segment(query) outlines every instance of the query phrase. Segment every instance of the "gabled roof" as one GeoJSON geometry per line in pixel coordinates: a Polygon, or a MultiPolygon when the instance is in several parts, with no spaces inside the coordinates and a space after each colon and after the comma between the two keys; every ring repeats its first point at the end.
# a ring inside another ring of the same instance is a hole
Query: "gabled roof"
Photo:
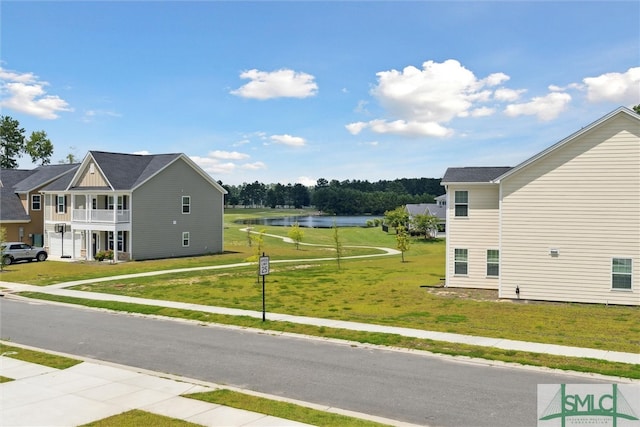
{"type": "Polygon", "coordinates": [[[424,215],[426,212],[427,214],[428,204],[422,203],[420,204],[406,204],[405,207],[410,216],[419,215],[424,215]]]}
{"type": "Polygon", "coordinates": [[[181,156],[178,154],[144,155],[104,152],[98,151],[90,151],[83,162],[83,166],[87,164],[89,158],[93,158],[97,167],[98,167],[109,184],[112,190],[116,191],[121,190],[132,190],[181,156]]]}
{"type": "Polygon", "coordinates": [[[632,118],[638,122],[638,132],[640,132],[640,115],[625,107],[620,107],[569,136],[563,139],[550,147],[535,155],[497,177],[492,181],[498,183],[502,180],[521,170],[531,164],[550,154],[552,152],[574,141],[579,137],[608,121],[620,115],[625,115],[632,118]]]}
{"type": "Polygon", "coordinates": [[[2,184],[0,187],[0,221],[12,221],[25,222],[30,219],[25,210],[18,196],[13,188],[21,181],[28,178],[34,172],[31,170],[7,169],[0,170],[0,180],[2,184]]]}
{"type": "Polygon", "coordinates": [[[180,159],[184,161],[224,195],[227,191],[209,175],[184,154],[179,153],[152,155],[146,155],[90,151],[76,172],[74,176],[65,176],[43,189],[43,191],[67,191],[77,189],[76,182],[89,163],[93,161],[104,177],[108,184],[106,188],[100,190],[121,191],[131,191],[142,185],[151,178],[176,161],[180,159]]]}
{"type": "Polygon", "coordinates": [[[55,165],[44,165],[39,167],[32,171],[33,173],[27,178],[18,183],[15,187],[15,191],[18,193],[25,193],[30,192],[46,184],[55,180],[65,174],[78,168],[79,164],[57,164],[55,165]]]}
{"type": "Polygon", "coordinates": [[[58,164],[56,165],[43,165],[31,170],[17,169],[2,169],[0,172],[0,182],[2,183],[0,190],[0,220],[4,221],[25,222],[30,220],[30,216],[27,213],[20,199],[19,194],[24,194],[32,192],[47,184],[65,175],[72,176],[71,172],[77,168],[79,164],[58,164]]]}
{"type": "Polygon", "coordinates": [[[447,169],[441,181],[441,184],[460,183],[491,183],[496,178],[504,174],[509,171],[512,167],[453,167],[447,169]]]}
{"type": "Polygon", "coordinates": [[[441,219],[446,219],[446,207],[431,203],[422,203],[420,204],[406,204],[405,207],[410,216],[421,215],[429,215],[436,216],[441,219]]]}

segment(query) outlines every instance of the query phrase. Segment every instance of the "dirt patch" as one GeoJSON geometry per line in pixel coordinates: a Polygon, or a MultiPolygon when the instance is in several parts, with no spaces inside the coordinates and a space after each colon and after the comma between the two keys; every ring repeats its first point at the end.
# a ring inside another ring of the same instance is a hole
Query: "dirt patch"
{"type": "Polygon", "coordinates": [[[426,288],[429,293],[442,297],[480,301],[505,301],[498,298],[498,291],[496,290],[477,289],[459,288],[426,288]]]}

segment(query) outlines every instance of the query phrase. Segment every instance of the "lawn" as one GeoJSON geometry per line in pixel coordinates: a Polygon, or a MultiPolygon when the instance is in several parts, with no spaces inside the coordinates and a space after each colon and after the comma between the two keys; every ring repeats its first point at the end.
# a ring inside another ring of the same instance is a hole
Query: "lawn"
{"type": "MultiPolygon", "coordinates": [[[[439,286],[444,273],[445,242],[414,238],[403,263],[399,255],[350,260],[345,257],[382,252],[376,249],[351,248],[346,246],[370,246],[396,248],[395,234],[382,232],[380,228],[340,228],[339,236],[345,248],[339,269],[335,260],[317,261],[313,259],[336,256],[332,230],[304,229],[303,243],[321,244],[326,246],[302,246],[297,251],[294,245],[266,235],[261,250],[271,257],[271,272],[266,278],[266,295],[267,311],[297,315],[320,317],[474,335],[630,352],[637,352],[640,347],[640,311],[635,307],[558,303],[497,301],[497,292],[443,288],[439,286]],[[284,263],[278,261],[292,259],[296,261],[284,263]]],[[[255,265],[230,269],[185,272],[83,285],[75,289],[255,310],[260,311],[262,307],[262,290],[255,265]]],[[[115,264],[46,262],[13,266],[1,276],[3,280],[42,284],[144,271],[152,271],[243,262],[256,254],[256,245],[249,246],[247,233],[236,220],[243,217],[260,216],[265,213],[242,209],[225,214],[225,254],[188,258],[115,264]]],[[[287,236],[288,227],[259,227],[267,234],[287,236]]],[[[284,213],[268,211],[272,216],[284,213]]]]}

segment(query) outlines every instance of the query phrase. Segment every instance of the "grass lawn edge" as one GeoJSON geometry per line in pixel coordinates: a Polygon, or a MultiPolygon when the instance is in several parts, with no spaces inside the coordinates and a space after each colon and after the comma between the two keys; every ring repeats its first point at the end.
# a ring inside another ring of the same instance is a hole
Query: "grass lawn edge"
{"type": "Polygon", "coordinates": [[[235,327],[246,330],[255,330],[261,333],[274,334],[289,334],[297,336],[308,336],[316,339],[335,340],[346,344],[376,346],[387,349],[396,349],[404,351],[421,351],[427,353],[482,362],[502,363],[518,367],[527,367],[544,368],[561,371],[565,373],[594,374],[629,380],[640,380],[640,364],[628,364],[597,359],[561,356],[515,350],[505,350],[493,347],[487,347],[407,337],[393,334],[366,332],[297,324],[289,322],[267,320],[266,323],[252,317],[214,314],[182,309],[174,309],[156,306],[86,299],[31,292],[23,292],[15,295],[21,298],[45,300],[62,304],[78,305],[110,311],[164,318],[228,327],[235,327]]]}

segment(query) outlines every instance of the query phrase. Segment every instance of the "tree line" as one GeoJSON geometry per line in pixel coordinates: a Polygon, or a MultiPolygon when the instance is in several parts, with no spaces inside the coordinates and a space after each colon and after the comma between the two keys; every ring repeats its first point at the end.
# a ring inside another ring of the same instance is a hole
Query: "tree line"
{"type": "Polygon", "coordinates": [[[316,209],[328,214],[345,215],[356,215],[365,214],[380,215],[401,205],[420,203],[434,203],[434,198],[444,193],[444,189],[440,184],[440,178],[405,178],[372,182],[360,180],[329,181],[321,177],[312,188],[299,184],[265,184],[257,181],[236,186],[219,183],[229,192],[225,197],[225,206],[230,207],[262,207],[281,208],[286,207],[299,208],[312,206],[316,209]]]}

